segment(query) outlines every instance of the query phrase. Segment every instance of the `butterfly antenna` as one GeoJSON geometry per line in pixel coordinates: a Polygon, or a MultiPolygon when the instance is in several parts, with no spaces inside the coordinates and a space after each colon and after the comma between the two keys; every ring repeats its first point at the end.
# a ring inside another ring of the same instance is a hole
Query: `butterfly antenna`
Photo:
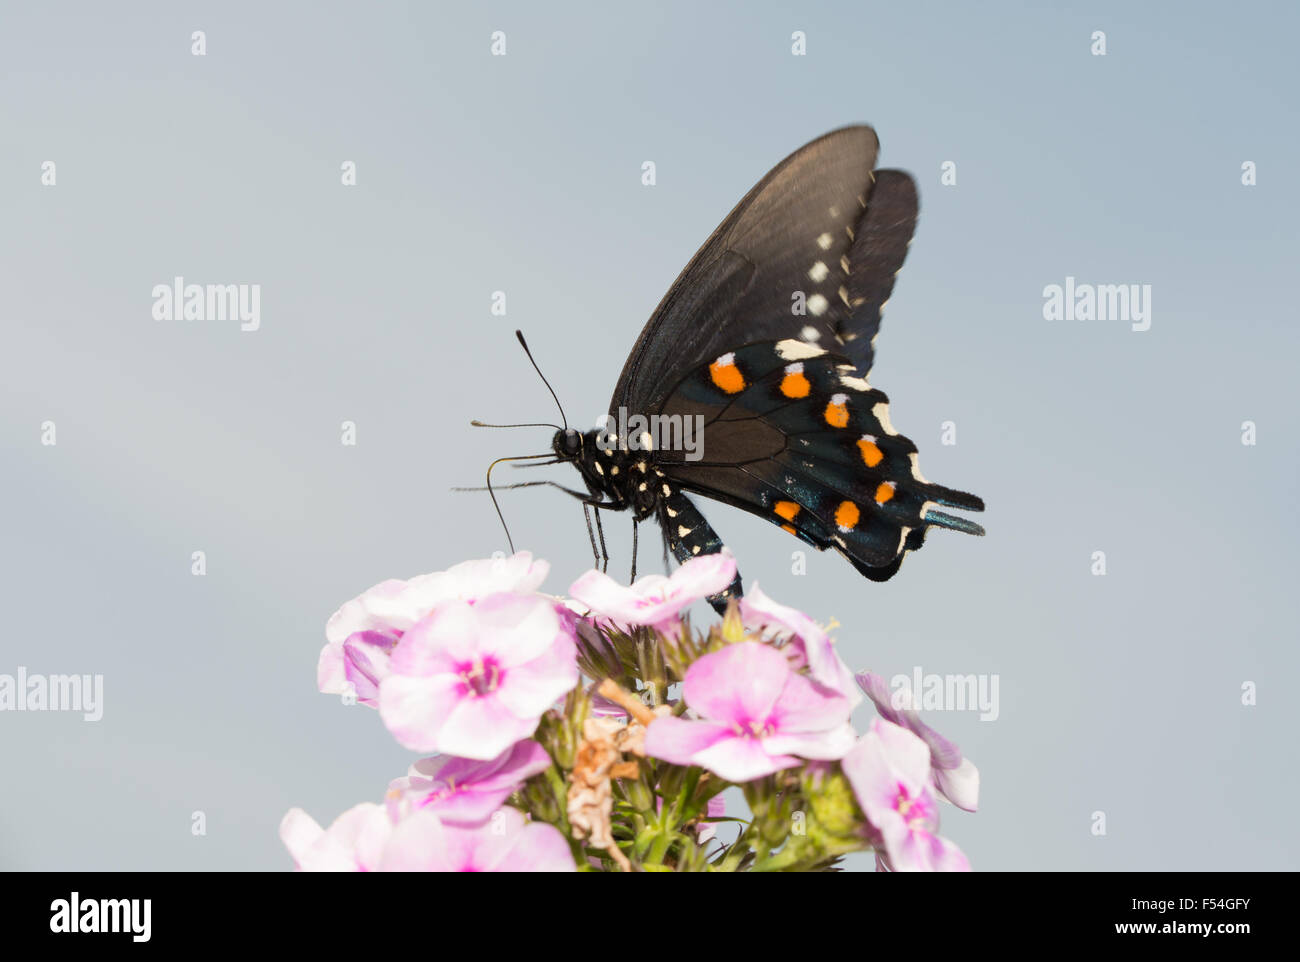
{"type": "Polygon", "coordinates": [[[561,414],[562,421],[564,422],[564,430],[568,430],[567,418],[558,397],[550,384],[542,373],[531,353],[521,331],[516,329],[516,336],[530,362],[551,394],[561,414]]]}
{"type": "Polygon", "coordinates": [[[491,428],[507,428],[530,427],[549,427],[558,430],[564,430],[561,427],[547,422],[531,423],[509,424],[504,424],[486,423],[475,419],[470,422],[471,426],[491,428]]]}
{"type": "Polygon", "coordinates": [[[515,551],[513,542],[508,528],[491,482],[491,473],[497,464],[510,461],[535,460],[549,458],[553,455],[549,454],[499,458],[490,464],[486,474],[486,486],[505,532],[512,555],[515,551]]]}

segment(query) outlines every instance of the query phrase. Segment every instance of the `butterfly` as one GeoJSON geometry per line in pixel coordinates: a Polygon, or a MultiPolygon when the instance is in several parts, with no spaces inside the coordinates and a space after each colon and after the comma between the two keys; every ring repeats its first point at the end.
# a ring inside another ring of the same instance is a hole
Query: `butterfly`
{"type": "MultiPolygon", "coordinates": [[[[584,432],[565,426],[552,437],[553,460],[576,465],[588,491],[566,491],[598,510],[631,511],[635,523],[654,517],[678,561],[724,549],[722,541],[691,498],[696,494],[750,511],[819,550],[835,549],[871,581],[891,579],[908,552],[919,549],[930,526],[983,535],[982,526],[940,509],[984,510],[980,497],[931,483],[917,470],[917,445],[890,426],[887,396],[867,383],[880,319],[914,231],[919,202],[913,178],[898,170],[876,170],[878,138],[869,126],[851,126],[831,132],[797,150],[768,173],[724,220],[677,278],[641,332],[622,370],[603,427],[584,432]]],[[[739,573],[729,587],[709,600],[720,610],[742,591],[739,573]]]]}

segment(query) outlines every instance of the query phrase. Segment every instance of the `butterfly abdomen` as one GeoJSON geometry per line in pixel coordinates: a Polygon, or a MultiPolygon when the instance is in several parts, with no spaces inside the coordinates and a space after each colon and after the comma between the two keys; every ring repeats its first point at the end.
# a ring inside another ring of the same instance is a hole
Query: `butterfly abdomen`
{"type": "MultiPolygon", "coordinates": [[[[722,552],[724,546],[719,536],[687,496],[669,483],[665,483],[665,489],[668,493],[660,498],[658,510],[658,519],[670,549],[680,563],[700,555],[722,552]]],[[[709,602],[719,611],[724,610],[729,599],[741,597],[742,591],[741,577],[738,571],[732,582],[723,592],[709,597],[709,602]]]]}

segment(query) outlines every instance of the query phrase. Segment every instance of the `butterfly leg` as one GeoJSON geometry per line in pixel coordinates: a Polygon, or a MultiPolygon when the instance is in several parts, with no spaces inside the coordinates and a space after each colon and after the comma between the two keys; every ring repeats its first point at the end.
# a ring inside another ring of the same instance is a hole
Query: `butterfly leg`
{"type": "Polygon", "coordinates": [[[639,523],[636,517],[633,515],[632,559],[630,584],[636,582],[638,543],[638,531],[639,523]]]}
{"type": "MultiPolygon", "coordinates": [[[[718,535],[690,500],[681,491],[672,491],[659,502],[659,521],[664,532],[668,546],[680,563],[698,555],[722,552],[724,546],[718,535]]],[[[706,599],[720,614],[724,613],[731,598],[739,598],[742,594],[741,578],[738,571],[730,584],[721,592],[706,599]]]]}
{"type": "Polygon", "coordinates": [[[600,560],[600,569],[602,573],[607,572],[609,557],[604,537],[599,506],[593,506],[593,511],[595,518],[595,525],[599,543],[601,559],[600,560]]]}
{"type": "Polygon", "coordinates": [[[583,505],[584,518],[588,532],[591,548],[593,552],[593,568],[599,568],[600,564],[600,558],[593,528],[588,504],[584,500],[583,505]]]}

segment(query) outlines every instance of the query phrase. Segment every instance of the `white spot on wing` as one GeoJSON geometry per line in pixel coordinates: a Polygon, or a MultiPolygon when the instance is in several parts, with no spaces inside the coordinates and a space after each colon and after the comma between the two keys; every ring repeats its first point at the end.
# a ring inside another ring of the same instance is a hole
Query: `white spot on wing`
{"type": "Polygon", "coordinates": [[[834,240],[830,232],[826,232],[817,237],[817,245],[823,250],[829,250],[834,240]]]}
{"type": "Polygon", "coordinates": [[[804,327],[801,332],[801,337],[805,340],[811,342],[815,342],[820,339],[821,333],[814,327],[810,325],[804,327]]]}
{"type": "MultiPolygon", "coordinates": [[[[918,456],[916,452],[912,452],[909,456],[912,477],[919,482],[926,484],[930,482],[922,475],[919,469],[918,456]]],[[[933,502],[928,502],[923,506],[922,514],[924,517],[925,508],[933,502]]]]}
{"type": "Polygon", "coordinates": [[[784,361],[795,361],[820,356],[826,353],[824,350],[806,342],[793,339],[778,341],[775,347],[778,354],[784,361]]]}
{"type": "Polygon", "coordinates": [[[822,294],[814,294],[807,299],[807,310],[814,316],[819,316],[826,312],[829,305],[827,300],[822,294]]]}
{"type": "Polygon", "coordinates": [[[887,403],[882,401],[875,404],[872,411],[872,415],[882,426],[888,436],[897,434],[890,421],[888,407],[887,403]]]}
{"type": "Polygon", "coordinates": [[[821,282],[829,275],[829,269],[824,262],[818,260],[808,272],[809,278],[817,283],[821,282]]]}
{"type": "Polygon", "coordinates": [[[871,389],[866,379],[845,375],[841,375],[839,379],[842,385],[856,391],[864,392],[872,390],[871,389]]]}

